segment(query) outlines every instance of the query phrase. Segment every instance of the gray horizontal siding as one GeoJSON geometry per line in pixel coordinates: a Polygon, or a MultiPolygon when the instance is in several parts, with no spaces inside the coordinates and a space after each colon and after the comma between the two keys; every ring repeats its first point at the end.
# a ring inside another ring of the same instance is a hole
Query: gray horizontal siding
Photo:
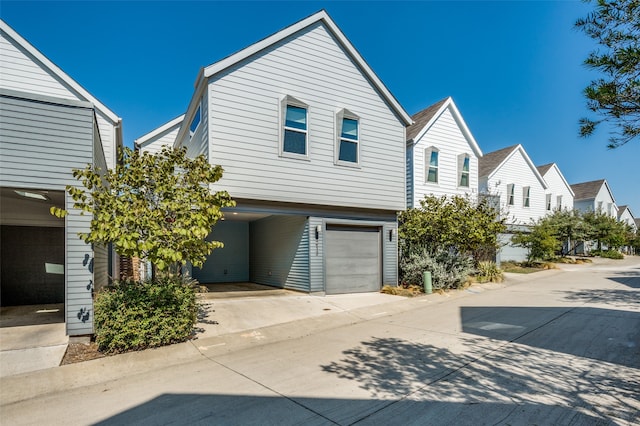
{"type": "Polygon", "coordinates": [[[304,291],[309,291],[309,249],[308,224],[305,216],[271,216],[266,218],[255,221],[250,224],[250,251],[251,281],[262,284],[304,291]]]}
{"type": "Polygon", "coordinates": [[[212,232],[206,239],[210,241],[219,241],[223,243],[225,247],[216,249],[211,253],[201,268],[193,267],[192,272],[192,276],[202,284],[212,283],[233,282],[245,282],[249,281],[249,224],[245,222],[220,221],[215,225],[212,232]]]}
{"type": "MultiPolygon", "coordinates": [[[[212,77],[208,88],[209,150],[211,162],[222,166],[226,170],[220,184],[236,198],[306,203],[320,205],[402,210],[405,206],[405,150],[404,127],[384,100],[321,24],[317,24],[293,36],[219,75],[212,77]],[[280,99],[287,94],[309,104],[309,161],[279,157],[280,113],[280,99]],[[335,114],[344,107],[360,117],[361,168],[335,166],[335,114]]],[[[193,142],[193,151],[197,152],[198,142],[193,142]]]]}
{"type": "Polygon", "coordinates": [[[310,243],[309,257],[310,273],[310,292],[325,292],[324,273],[324,223],[323,218],[317,217],[309,217],[308,221],[309,225],[308,236],[310,243]],[[318,239],[315,238],[315,234],[317,226],[320,226],[320,230],[318,239]]]}
{"type": "Polygon", "coordinates": [[[21,99],[0,95],[0,108],[2,112],[0,119],[0,186],[27,188],[62,189],[67,185],[77,183],[72,174],[72,168],[83,168],[93,160],[94,118],[93,109],[38,102],[27,99],[21,99]]]}
{"type": "Polygon", "coordinates": [[[382,273],[382,284],[397,285],[398,279],[398,248],[397,223],[385,223],[383,227],[382,238],[382,273]]]}

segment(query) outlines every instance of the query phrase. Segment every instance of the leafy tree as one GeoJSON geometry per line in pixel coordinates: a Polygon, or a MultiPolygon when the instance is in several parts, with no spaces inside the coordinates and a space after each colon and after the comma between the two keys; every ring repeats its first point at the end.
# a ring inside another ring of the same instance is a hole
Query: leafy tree
{"type": "Polygon", "coordinates": [[[610,137],[608,147],[616,148],[625,144],[640,135],[640,0],[597,0],[596,9],[585,18],[577,20],[574,26],[596,41],[604,49],[591,52],[583,64],[602,73],[605,77],[593,81],[584,91],[588,108],[602,117],[599,121],[583,117],[580,121],[580,135],[584,137],[592,135],[597,126],[604,121],[612,123],[615,129],[610,137]]]}
{"type": "Polygon", "coordinates": [[[464,254],[473,256],[477,260],[481,260],[482,254],[488,251],[494,251],[498,247],[497,234],[505,230],[504,220],[499,218],[499,210],[492,206],[490,200],[482,198],[476,202],[467,197],[458,196],[448,197],[444,196],[438,197],[430,195],[420,201],[420,207],[409,209],[399,214],[399,235],[401,243],[401,257],[407,257],[412,253],[421,253],[425,252],[431,255],[452,249],[464,254]]]}
{"type": "Polygon", "coordinates": [[[564,256],[573,251],[579,242],[586,240],[592,233],[590,225],[583,220],[581,213],[577,210],[565,210],[556,210],[551,214],[542,218],[540,223],[550,227],[553,231],[553,234],[560,243],[561,247],[560,254],[564,256]],[[565,251],[563,243],[567,243],[565,251]]]}
{"type": "Polygon", "coordinates": [[[626,244],[626,224],[617,220],[617,219],[601,212],[596,212],[590,211],[583,214],[583,220],[590,226],[590,231],[585,240],[596,240],[598,252],[602,250],[603,245],[609,249],[621,247],[626,244]]]}
{"type": "MultiPolygon", "coordinates": [[[[220,166],[212,166],[203,155],[192,159],[187,157],[185,148],[176,150],[165,148],[156,155],[143,154],[125,147],[119,154],[121,160],[114,170],[102,171],[89,164],[85,169],[73,171],[74,177],[79,180],[84,188],[68,186],[67,190],[74,201],[74,207],[92,216],[90,232],[78,234],[85,242],[102,244],[113,243],[116,252],[121,255],[138,257],[149,260],[160,269],[185,265],[188,261],[200,267],[213,249],[224,246],[220,241],[205,241],[213,226],[222,216],[221,208],[236,205],[226,191],[212,191],[210,185],[222,178],[223,170],[220,166]]],[[[52,214],[64,216],[66,211],[53,207],[52,214]]]]}
{"type": "Polygon", "coordinates": [[[542,218],[535,225],[531,227],[530,232],[517,232],[512,238],[512,242],[516,245],[528,249],[527,261],[530,263],[535,260],[548,260],[553,258],[556,252],[560,250],[562,244],[555,235],[555,230],[549,223],[542,218]]]}

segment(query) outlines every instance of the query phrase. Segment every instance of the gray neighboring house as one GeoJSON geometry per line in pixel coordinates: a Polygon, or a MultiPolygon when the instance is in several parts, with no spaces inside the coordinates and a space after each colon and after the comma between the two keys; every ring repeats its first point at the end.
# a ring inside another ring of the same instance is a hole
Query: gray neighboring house
{"type": "Polygon", "coordinates": [[[77,185],[78,181],[72,176],[72,169],[92,164],[104,170],[115,165],[116,149],[122,145],[121,120],[113,113],[4,22],[0,20],[0,154],[1,298],[2,306],[55,304],[64,303],[67,335],[93,334],[93,289],[106,284],[109,270],[117,270],[116,262],[105,247],[91,247],[78,238],[77,233],[88,231],[91,217],[79,214],[65,190],[66,185],[77,185]],[[66,208],[70,214],[64,219],[55,218],[49,211],[51,205],[66,208]]]}
{"type": "Polygon", "coordinates": [[[600,212],[617,218],[618,214],[618,209],[616,205],[615,199],[606,179],[601,179],[592,181],[572,184],[571,188],[575,194],[574,199],[574,208],[583,212],[592,211],[600,212]]]}
{"type": "MultiPolygon", "coordinates": [[[[250,282],[314,293],[328,294],[378,291],[383,284],[397,284],[397,212],[405,209],[405,129],[413,121],[325,11],[320,11],[244,49],[202,69],[196,81],[196,88],[174,141],[175,147],[186,147],[189,155],[203,154],[214,164],[220,164],[226,172],[214,188],[227,190],[237,202],[237,207],[226,212],[224,221],[217,224],[209,237],[224,243],[226,247],[214,251],[202,268],[192,268],[192,275],[202,283],[250,282]]],[[[143,150],[153,150],[168,142],[159,135],[173,131],[175,123],[170,122],[138,139],[137,144],[143,150]]]]}

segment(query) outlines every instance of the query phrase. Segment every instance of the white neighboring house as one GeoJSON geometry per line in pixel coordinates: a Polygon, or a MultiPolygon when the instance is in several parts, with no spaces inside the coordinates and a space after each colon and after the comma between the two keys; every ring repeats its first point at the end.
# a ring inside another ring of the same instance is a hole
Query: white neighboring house
{"type": "Polygon", "coordinates": [[[606,179],[597,180],[570,185],[575,194],[574,201],[574,208],[583,212],[591,211],[604,213],[612,217],[618,218],[618,209],[616,205],[615,199],[606,179]]]}
{"type": "Polygon", "coordinates": [[[556,210],[573,210],[574,204],[574,193],[573,191],[561,172],[556,163],[551,163],[542,166],[538,166],[537,169],[544,179],[548,186],[545,196],[545,209],[548,214],[556,210]]]}
{"type": "Polygon", "coordinates": [[[446,195],[469,195],[477,192],[478,184],[478,158],[482,156],[482,151],[470,131],[452,98],[448,97],[411,116],[414,122],[407,130],[407,208],[419,206],[419,202],[427,195],[441,196],[446,195]]]}
{"type": "Polygon", "coordinates": [[[244,49],[202,69],[198,76],[195,90],[176,138],[175,147],[186,147],[189,156],[202,154],[226,171],[214,188],[227,190],[238,206],[225,212],[225,220],[215,226],[210,237],[224,243],[226,247],[214,251],[201,268],[193,268],[192,275],[202,283],[250,282],[316,293],[337,293],[378,291],[382,284],[397,284],[397,211],[406,209],[405,166],[406,128],[413,121],[325,11],[320,11],[244,49]]]}
{"type": "Polygon", "coordinates": [[[65,192],[66,185],[80,185],[71,173],[74,168],[82,169],[91,164],[104,170],[115,167],[117,147],[122,146],[121,119],[4,22],[0,20],[0,230],[2,246],[0,250],[2,305],[26,305],[63,304],[67,335],[93,334],[93,290],[107,284],[109,270],[116,277],[117,258],[104,247],[87,245],[77,236],[78,232],[88,232],[91,218],[73,209],[73,201],[65,192]],[[63,220],[52,216],[48,210],[54,205],[68,210],[69,214],[63,220]]]}
{"type": "Polygon", "coordinates": [[[184,119],[184,113],[154,130],[136,139],[134,143],[135,148],[143,152],[154,154],[158,152],[164,147],[173,147],[176,139],[176,137],[184,119]]]}
{"type": "Polygon", "coordinates": [[[526,249],[514,246],[511,242],[512,232],[516,230],[527,230],[528,226],[546,214],[545,205],[545,196],[549,187],[535,166],[522,146],[518,144],[489,153],[480,158],[479,165],[479,193],[494,196],[498,198],[501,211],[506,219],[509,232],[499,235],[500,242],[504,245],[497,254],[497,261],[509,260],[520,261],[526,260],[528,254],[526,249]]]}
{"type": "MultiPolygon", "coordinates": [[[[618,208],[618,220],[626,224],[633,232],[637,232],[637,220],[634,216],[630,209],[627,205],[623,205],[618,208]]],[[[627,246],[621,250],[626,254],[634,254],[634,250],[633,247],[627,246]]]]}

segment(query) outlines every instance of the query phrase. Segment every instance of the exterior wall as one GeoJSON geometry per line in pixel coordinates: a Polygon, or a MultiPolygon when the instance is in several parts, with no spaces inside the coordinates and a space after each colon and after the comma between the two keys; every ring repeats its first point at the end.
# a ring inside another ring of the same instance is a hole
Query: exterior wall
{"type": "Polygon", "coordinates": [[[320,217],[309,217],[308,222],[308,238],[310,242],[309,247],[309,270],[310,292],[315,293],[321,293],[325,291],[324,282],[324,238],[322,238],[324,226],[324,220],[320,217]],[[315,235],[317,227],[321,228],[317,239],[315,235]]]}
{"type": "Polygon", "coordinates": [[[448,107],[427,131],[421,139],[411,148],[413,160],[413,187],[412,206],[418,206],[419,202],[426,195],[442,196],[447,195],[462,195],[475,193],[478,187],[478,159],[448,107]],[[439,150],[438,183],[426,182],[426,166],[429,160],[425,158],[425,150],[433,146],[439,150]],[[460,154],[468,154],[470,158],[470,182],[469,187],[459,187],[459,158],[460,154]]]}
{"type": "Polygon", "coordinates": [[[514,224],[527,225],[545,215],[545,189],[542,184],[537,178],[529,165],[521,153],[517,151],[488,179],[486,184],[481,185],[482,189],[488,190],[492,194],[500,196],[500,207],[506,214],[508,224],[514,224]],[[514,205],[507,205],[507,187],[510,183],[515,185],[514,195],[514,205]],[[530,186],[530,207],[523,207],[523,187],[530,186]]]}
{"type": "Polygon", "coordinates": [[[628,208],[623,211],[619,218],[619,221],[623,222],[630,226],[635,230],[637,227],[635,223],[635,219],[628,208]]]}
{"type": "Polygon", "coordinates": [[[382,262],[383,260],[382,281],[382,285],[390,285],[394,286],[398,284],[398,247],[397,226],[397,222],[388,222],[383,225],[382,230],[382,262]]]}
{"type": "MultiPolygon", "coordinates": [[[[0,31],[0,76],[0,89],[6,89],[20,91],[33,94],[69,100],[87,101],[75,91],[58,76],[25,50],[14,40],[9,37],[4,31],[0,31]]],[[[109,118],[99,111],[96,111],[101,138],[107,164],[111,168],[115,167],[117,143],[116,138],[115,124],[109,118]]]]}
{"type": "Polygon", "coordinates": [[[503,234],[498,234],[498,241],[501,246],[497,253],[497,263],[499,264],[504,261],[509,261],[522,262],[527,260],[528,253],[528,249],[521,247],[516,246],[511,243],[511,239],[514,234],[508,233],[503,234]]]}
{"type": "MultiPolygon", "coordinates": [[[[202,112],[208,119],[209,157],[213,163],[222,165],[226,173],[219,184],[235,198],[303,203],[321,205],[369,208],[397,211],[405,209],[405,127],[383,99],[321,23],[316,23],[239,64],[210,78],[205,98],[210,110],[202,112]],[[279,152],[281,100],[288,95],[308,104],[308,160],[280,157],[279,152]],[[360,167],[336,166],[336,115],[343,107],[360,117],[360,167]]],[[[190,153],[196,154],[207,141],[194,136],[188,144],[190,153]]]]}
{"type": "MultiPolygon", "coordinates": [[[[85,102],[58,100],[40,96],[36,99],[20,98],[16,92],[4,90],[0,94],[0,187],[5,187],[60,191],[64,191],[65,186],[79,184],[72,176],[72,168],[83,168],[93,161],[93,144],[99,144],[94,138],[95,125],[93,108],[85,102]]],[[[65,219],[65,237],[66,251],[65,264],[67,333],[72,335],[79,334],[89,334],[93,332],[93,313],[91,287],[93,280],[93,249],[78,238],[77,232],[87,232],[91,220],[90,216],[82,216],[73,207],[73,202],[66,194],[64,207],[70,212],[65,219]]]]}
{"type": "MultiPolygon", "coordinates": [[[[574,201],[572,193],[565,183],[565,182],[555,167],[551,167],[543,177],[547,183],[548,187],[547,194],[551,195],[551,210],[546,213],[550,213],[554,210],[558,209],[557,198],[558,196],[562,196],[562,209],[571,210],[574,208],[574,201]]],[[[545,196],[545,210],[546,208],[546,194],[545,196]]]]}
{"type": "Polygon", "coordinates": [[[595,199],[594,205],[597,210],[600,202],[602,202],[602,211],[610,216],[617,218],[618,210],[616,205],[614,201],[608,191],[606,185],[602,185],[595,199]]]}
{"type": "Polygon", "coordinates": [[[250,223],[250,253],[251,281],[261,284],[304,291],[309,291],[309,241],[308,222],[305,216],[281,216],[274,215],[250,223]]]}
{"type": "Polygon", "coordinates": [[[244,282],[249,282],[249,222],[243,222],[219,221],[214,227],[212,233],[206,238],[210,241],[213,240],[223,242],[224,246],[213,251],[201,268],[193,267],[191,275],[201,283],[244,282]]]}
{"type": "Polygon", "coordinates": [[[595,207],[594,199],[588,199],[586,200],[574,200],[574,209],[579,210],[583,212],[591,211],[595,211],[595,207]]]}
{"type": "Polygon", "coordinates": [[[160,151],[165,146],[169,147],[173,147],[176,138],[180,127],[179,126],[171,128],[164,132],[160,134],[141,145],[140,150],[142,152],[147,152],[151,154],[155,154],[160,151]]]}

